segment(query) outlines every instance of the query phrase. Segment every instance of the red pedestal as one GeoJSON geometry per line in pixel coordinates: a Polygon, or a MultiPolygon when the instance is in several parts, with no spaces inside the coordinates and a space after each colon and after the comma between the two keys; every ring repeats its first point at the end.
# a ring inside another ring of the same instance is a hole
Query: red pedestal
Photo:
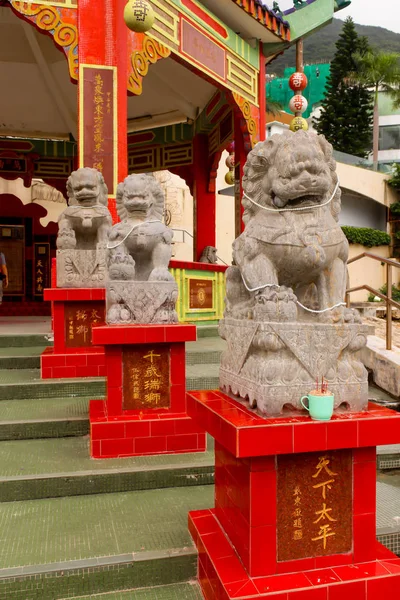
{"type": "Polygon", "coordinates": [[[371,404],[365,413],[335,415],[330,422],[316,422],[305,416],[262,419],[221,392],[192,392],[187,394],[188,414],[216,439],[215,507],[209,510],[192,512],[189,516],[189,528],[199,552],[198,575],[206,600],[225,600],[233,598],[288,600],[376,600],[398,597],[400,586],[400,560],[376,541],[376,445],[398,443],[400,439],[400,414],[371,404]]]}
{"type": "Polygon", "coordinates": [[[44,290],[44,299],[52,302],[53,310],[53,322],[54,346],[47,348],[41,356],[41,375],[43,379],[92,377],[105,376],[105,355],[103,347],[92,345],[92,326],[105,324],[105,289],[85,288],[53,288],[44,290]]]}
{"type": "Polygon", "coordinates": [[[107,399],[90,401],[91,454],[92,458],[103,458],[170,453],[202,452],[206,447],[205,431],[188,417],[186,407],[185,362],[185,341],[196,341],[196,325],[135,325],[98,327],[93,330],[93,342],[105,346],[107,385],[107,399]]]}

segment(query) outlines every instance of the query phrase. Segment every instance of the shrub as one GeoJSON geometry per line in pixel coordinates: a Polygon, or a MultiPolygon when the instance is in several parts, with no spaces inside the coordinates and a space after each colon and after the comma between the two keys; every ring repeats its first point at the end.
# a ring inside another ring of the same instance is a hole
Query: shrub
{"type": "Polygon", "coordinates": [[[389,245],[391,241],[390,235],[384,232],[370,228],[361,228],[350,226],[343,226],[342,229],[349,243],[354,244],[360,244],[366,247],[371,247],[385,245],[389,245]]]}
{"type": "MultiPolygon", "coordinates": [[[[400,191],[400,164],[398,163],[394,163],[392,169],[392,175],[390,179],[388,180],[388,184],[395,189],[399,191],[400,191]]],[[[400,204],[400,203],[396,203],[396,204],[400,204]]]]}
{"type": "Polygon", "coordinates": [[[395,215],[396,215],[400,214],[400,202],[397,202],[390,205],[390,212],[395,215]]]}
{"type": "MultiPolygon", "coordinates": [[[[397,302],[400,302],[400,290],[397,286],[393,285],[392,286],[392,299],[397,302]]],[[[379,290],[382,294],[387,295],[387,284],[384,284],[379,290]]],[[[368,300],[369,302],[373,302],[375,297],[375,295],[371,293],[370,295],[369,293],[368,300]]]]}

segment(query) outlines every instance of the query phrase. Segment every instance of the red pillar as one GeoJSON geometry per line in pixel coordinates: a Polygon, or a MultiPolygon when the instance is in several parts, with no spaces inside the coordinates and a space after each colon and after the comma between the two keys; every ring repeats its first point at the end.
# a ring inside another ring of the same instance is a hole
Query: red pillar
{"type": "Polygon", "coordinates": [[[244,167],[246,160],[246,152],[245,150],[243,133],[241,125],[241,119],[238,114],[235,114],[235,237],[238,237],[244,229],[244,224],[242,220],[243,208],[241,202],[243,194],[242,180],[244,167]]]}
{"type": "Polygon", "coordinates": [[[259,85],[259,99],[260,121],[260,141],[264,141],[266,138],[266,59],[263,53],[263,44],[264,43],[260,42],[260,62],[259,85]]]}
{"type": "Polygon", "coordinates": [[[194,261],[198,261],[203,251],[206,246],[215,246],[216,240],[216,197],[215,192],[210,192],[209,188],[210,166],[207,135],[202,134],[198,134],[194,137],[193,144],[193,164],[194,184],[193,188],[194,204],[194,246],[193,251],[194,257],[194,261]]]}
{"type": "Polygon", "coordinates": [[[94,7],[92,0],[80,0],[78,7],[79,51],[80,74],[79,79],[79,166],[95,167],[102,171],[109,189],[109,207],[116,220],[115,197],[117,183],[126,177],[127,173],[127,39],[128,31],[123,19],[125,0],[99,0],[94,7]]]}

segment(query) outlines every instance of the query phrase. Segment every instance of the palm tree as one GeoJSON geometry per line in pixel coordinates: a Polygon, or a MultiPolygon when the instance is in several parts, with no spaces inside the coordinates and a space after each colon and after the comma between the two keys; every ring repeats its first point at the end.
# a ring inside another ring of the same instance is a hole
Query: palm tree
{"type": "Polygon", "coordinates": [[[357,73],[353,75],[357,80],[369,87],[373,89],[374,99],[373,128],[373,159],[374,167],[376,167],[378,162],[379,128],[378,97],[379,91],[388,93],[392,98],[396,107],[400,105],[400,69],[399,64],[400,54],[396,53],[388,53],[376,50],[370,50],[362,54],[358,53],[355,57],[357,68],[357,73]]]}
{"type": "Polygon", "coordinates": [[[281,111],[283,111],[283,107],[281,103],[277,101],[275,101],[271,99],[267,96],[266,103],[266,112],[271,114],[274,116],[278,116],[281,111]]]}

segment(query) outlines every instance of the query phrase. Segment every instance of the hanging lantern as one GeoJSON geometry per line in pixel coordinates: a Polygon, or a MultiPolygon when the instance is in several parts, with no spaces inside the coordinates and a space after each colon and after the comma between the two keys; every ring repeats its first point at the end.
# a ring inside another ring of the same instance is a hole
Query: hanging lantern
{"type": "Polygon", "coordinates": [[[230,154],[227,158],[225,163],[228,168],[231,169],[235,167],[235,156],[234,154],[230,154]]]}
{"type": "Polygon", "coordinates": [[[300,72],[295,72],[290,76],[289,81],[289,86],[292,90],[296,92],[304,90],[306,87],[308,82],[307,78],[305,74],[300,72]]]}
{"type": "Polygon", "coordinates": [[[235,176],[234,171],[229,171],[225,176],[225,182],[229,185],[233,185],[235,181],[235,176]]]}
{"type": "Polygon", "coordinates": [[[124,11],[124,19],[125,23],[129,29],[137,33],[144,33],[150,30],[154,24],[155,16],[153,8],[147,0],[129,0],[126,5],[124,11]]]}
{"type": "Polygon", "coordinates": [[[298,94],[292,97],[289,103],[289,107],[292,112],[294,113],[298,112],[303,113],[307,110],[308,104],[308,103],[307,99],[303,96],[298,94]]]}
{"type": "Polygon", "coordinates": [[[295,117],[291,122],[289,127],[291,131],[295,132],[301,130],[307,131],[308,129],[308,124],[306,120],[304,118],[300,117],[295,117]]]}

